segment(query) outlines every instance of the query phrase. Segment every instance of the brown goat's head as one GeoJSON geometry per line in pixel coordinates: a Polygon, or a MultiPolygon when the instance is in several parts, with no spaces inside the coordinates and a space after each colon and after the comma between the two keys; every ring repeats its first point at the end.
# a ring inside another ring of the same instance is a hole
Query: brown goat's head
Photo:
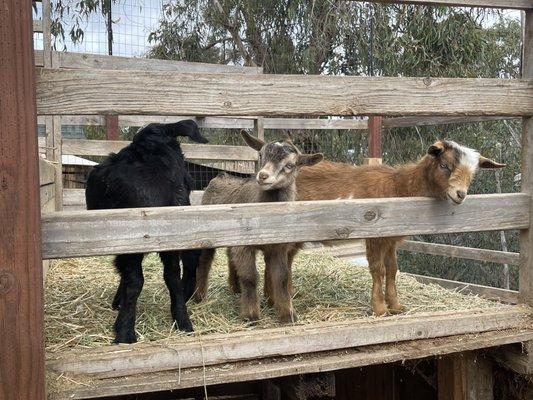
{"type": "Polygon", "coordinates": [[[300,167],[313,165],[323,160],[323,153],[309,154],[302,154],[289,137],[281,140],[266,143],[242,130],[241,135],[249,147],[253,148],[259,152],[260,164],[261,170],[256,174],[256,179],[259,185],[262,190],[271,190],[284,188],[295,183],[297,173],[300,167]]]}
{"type": "Polygon", "coordinates": [[[455,204],[461,204],[465,199],[472,180],[478,168],[490,169],[503,168],[506,164],[501,164],[480,155],[477,151],[448,140],[439,140],[428,148],[427,152],[431,160],[430,177],[436,188],[443,198],[448,198],[455,204]]]}

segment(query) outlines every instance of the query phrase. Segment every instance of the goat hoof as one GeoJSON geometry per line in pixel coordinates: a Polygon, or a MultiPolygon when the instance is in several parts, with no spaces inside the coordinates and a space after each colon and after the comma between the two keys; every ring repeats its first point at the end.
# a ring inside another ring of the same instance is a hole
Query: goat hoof
{"type": "Polygon", "coordinates": [[[292,312],[294,313],[288,315],[284,315],[280,316],[280,319],[281,323],[285,324],[292,323],[296,323],[298,320],[296,313],[292,312]]]}
{"type": "Polygon", "coordinates": [[[117,333],[115,338],[114,343],[118,344],[123,343],[132,344],[130,343],[135,343],[137,342],[137,338],[135,332],[119,332],[121,333],[117,333]]]}
{"type": "Polygon", "coordinates": [[[202,302],[205,298],[206,297],[205,293],[203,293],[196,291],[196,292],[193,297],[195,302],[198,303],[202,302]]]}
{"type": "Polygon", "coordinates": [[[406,307],[400,304],[397,305],[393,307],[389,307],[389,313],[392,314],[399,314],[404,313],[407,309],[406,307]]]}
{"type": "Polygon", "coordinates": [[[373,314],[376,316],[384,316],[388,315],[388,309],[385,305],[382,305],[378,306],[374,306],[372,307],[373,311],[373,314]]]}
{"type": "Polygon", "coordinates": [[[186,321],[179,323],[180,322],[176,321],[177,330],[189,333],[194,331],[192,324],[190,321],[186,321]]]}

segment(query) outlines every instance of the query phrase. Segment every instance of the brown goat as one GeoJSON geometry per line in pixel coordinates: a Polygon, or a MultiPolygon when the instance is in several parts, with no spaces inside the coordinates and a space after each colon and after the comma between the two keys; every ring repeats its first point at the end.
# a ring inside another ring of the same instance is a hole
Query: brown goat
{"type": "MultiPolygon", "coordinates": [[[[461,204],[465,199],[471,182],[478,168],[501,168],[505,166],[483,157],[476,151],[460,145],[452,141],[442,140],[430,146],[425,156],[416,163],[393,167],[383,165],[354,167],[350,165],[324,161],[313,167],[303,168],[297,179],[297,200],[319,200],[424,196],[440,199],[448,199],[455,204],[461,204]]],[[[396,285],[397,262],[396,251],[397,245],[404,237],[366,239],[366,249],[369,266],[373,281],[372,294],[372,310],[377,315],[383,315],[387,313],[398,313],[405,310],[398,300],[396,285]],[[381,289],[385,281],[385,296],[381,289]]],[[[291,249],[289,260],[293,258],[302,246],[298,244],[291,249]]]]}
{"type": "MultiPolygon", "coordinates": [[[[202,204],[225,204],[294,201],[296,197],[296,177],[300,167],[313,165],[323,160],[323,154],[304,155],[300,152],[289,139],[266,143],[242,131],[242,136],[249,146],[260,152],[261,168],[256,177],[245,179],[224,175],[216,177],[210,182],[203,195],[202,204]]],[[[282,322],[289,322],[297,320],[292,305],[292,298],[289,291],[290,275],[288,255],[290,244],[278,244],[274,245],[248,246],[228,247],[229,281],[231,290],[235,293],[241,293],[241,316],[246,319],[255,320],[259,318],[260,309],[257,293],[257,272],[255,263],[257,249],[263,252],[268,278],[265,283],[269,296],[269,301],[277,310],[282,322]]],[[[208,276],[216,249],[204,249],[201,254],[197,273],[195,297],[198,301],[206,297],[208,282],[208,276]]]]}

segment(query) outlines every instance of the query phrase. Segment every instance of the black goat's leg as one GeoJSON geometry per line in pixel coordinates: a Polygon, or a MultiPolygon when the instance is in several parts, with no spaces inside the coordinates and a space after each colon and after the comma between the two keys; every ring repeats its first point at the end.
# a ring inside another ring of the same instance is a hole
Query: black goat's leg
{"type": "Polygon", "coordinates": [[[180,274],[179,253],[178,251],[168,251],[159,253],[164,266],[164,279],[169,292],[171,307],[171,314],[173,319],[176,323],[179,330],[187,332],[192,332],[193,328],[189,318],[185,302],[184,289],[180,274]]]}
{"type": "Polygon", "coordinates": [[[120,305],[124,290],[124,280],[121,275],[121,277],[120,282],[113,300],[112,305],[112,309],[117,311],[120,307],[120,305]]]}
{"type": "Polygon", "coordinates": [[[132,343],[136,342],[135,325],[137,300],[142,290],[144,282],[142,267],[143,254],[124,254],[116,257],[115,264],[121,276],[121,284],[118,289],[115,297],[119,299],[119,311],[114,326],[116,335],[115,338],[115,343],[132,343]]]}
{"type": "Polygon", "coordinates": [[[184,298],[186,302],[191,298],[195,290],[196,284],[196,273],[198,266],[201,253],[201,250],[186,250],[180,252],[180,255],[183,267],[183,271],[182,278],[184,290],[184,298]]]}

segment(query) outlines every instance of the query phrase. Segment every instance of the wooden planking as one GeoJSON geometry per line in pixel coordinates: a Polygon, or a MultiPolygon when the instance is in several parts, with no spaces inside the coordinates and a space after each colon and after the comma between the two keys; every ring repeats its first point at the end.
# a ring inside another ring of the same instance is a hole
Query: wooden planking
{"type": "Polygon", "coordinates": [[[214,247],[311,241],[330,239],[346,239],[424,234],[446,233],[527,228],[529,219],[529,197],[519,194],[503,194],[499,195],[472,195],[465,204],[458,207],[447,202],[424,198],[406,198],[341,200],[200,206],[81,211],[49,214],[43,217],[43,258],[56,258],[214,247]]]}
{"type": "Polygon", "coordinates": [[[220,384],[278,378],[284,376],[328,371],[431,357],[464,351],[494,347],[533,339],[533,330],[505,330],[465,335],[444,337],[435,339],[425,339],[324,352],[282,357],[267,358],[256,361],[248,361],[219,365],[138,375],[112,379],[90,380],[90,385],[81,384],[74,386],[68,377],[58,378],[60,384],[64,380],[67,385],[62,386],[64,391],[59,393],[49,392],[49,400],[83,399],[143,393],[220,384]],[[65,386],[70,388],[65,391],[65,386]]]}
{"type": "MultiPolygon", "coordinates": [[[[193,144],[181,143],[180,145],[187,159],[218,160],[227,160],[256,161],[258,156],[256,151],[246,146],[212,145],[193,144]]],[[[129,141],[96,140],[74,139],[64,139],[62,148],[63,154],[69,154],[81,156],[85,155],[102,156],[106,156],[112,152],[117,152],[130,143],[129,141]]]]}
{"type": "Polygon", "coordinates": [[[529,354],[523,350],[516,346],[504,346],[504,347],[493,349],[490,353],[499,363],[521,375],[533,375],[533,357],[529,354]]]}
{"type": "Polygon", "coordinates": [[[520,256],[519,253],[514,253],[501,251],[473,248],[459,246],[431,243],[427,243],[416,241],[406,241],[399,244],[398,248],[401,250],[449,257],[475,260],[496,263],[518,265],[520,256]]]}
{"type": "Polygon", "coordinates": [[[42,33],[43,31],[43,25],[42,20],[33,20],[33,32],[38,33],[42,33]]]}
{"type": "Polygon", "coordinates": [[[242,74],[262,74],[262,67],[246,67],[235,65],[228,65],[209,63],[203,63],[141,58],[123,57],[111,55],[105,55],[89,54],[70,52],[58,52],[59,58],[59,68],[82,69],[88,68],[93,69],[119,70],[160,71],[186,73],[209,73],[242,74]]]}
{"type": "Polygon", "coordinates": [[[476,294],[487,299],[499,301],[512,304],[518,303],[518,291],[502,289],[498,288],[468,283],[437,278],[408,273],[407,275],[414,277],[418,281],[425,284],[436,284],[447,289],[454,290],[463,293],[467,293],[476,294]]]}
{"type": "Polygon", "coordinates": [[[24,399],[45,400],[43,317],[43,281],[41,252],[40,214],[39,199],[40,195],[38,151],[36,129],[35,84],[31,1],[3,0],[0,4],[0,97],[0,222],[0,399],[24,399]]]}
{"type": "Polygon", "coordinates": [[[281,75],[189,74],[136,71],[126,75],[122,71],[96,70],[38,69],[37,84],[37,105],[39,114],[83,115],[104,114],[162,115],[233,116],[368,115],[505,115],[521,116],[533,114],[533,80],[430,78],[411,78],[281,75]]]}
{"type": "MultiPolygon", "coordinates": [[[[85,189],[63,189],[63,206],[72,209],[86,209],[85,196],[85,189]]],[[[192,205],[198,205],[201,203],[201,199],[203,195],[203,191],[192,191],[190,195],[190,200],[192,205]]]]}
{"type": "Polygon", "coordinates": [[[111,346],[69,352],[54,356],[47,363],[48,370],[60,373],[92,375],[96,378],[108,378],[177,369],[200,367],[230,362],[277,356],[293,355],[426,338],[434,338],[453,335],[517,328],[527,328],[531,326],[531,310],[525,307],[513,306],[505,309],[460,311],[435,313],[423,313],[412,315],[373,319],[364,319],[334,323],[329,322],[309,325],[291,326],[230,334],[204,335],[200,338],[180,338],[154,342],[122,346],[111,346]]]}
{"type": "Polygon", "coordinates": [[[383,128],[393,128],[417,126],[428,126],[448,124],[455,124],[472,123],[485,122],[514,119],[503,116],[460,116],[456,117],[452,116],[442,117],[437,116],[433,117],[407,116],[409,117],[383,118],[383,128]]]}
{"type": "Polygon", "coordinates": [[[52,163],[43,159],[39,157],[39,172],[40,184],[41,186],[46,185],[52,183],[54,183],[55,179],[55,169],[52,163]]]}
{"type": "Polygon", "coordinates": [[[402,4],[425,5],[454,6],[478,7],[491,8],[516,9],[522,10],[533,9],[533,5],[531,0],[371,0],[376,3],[389,3],[402,4]]]}

